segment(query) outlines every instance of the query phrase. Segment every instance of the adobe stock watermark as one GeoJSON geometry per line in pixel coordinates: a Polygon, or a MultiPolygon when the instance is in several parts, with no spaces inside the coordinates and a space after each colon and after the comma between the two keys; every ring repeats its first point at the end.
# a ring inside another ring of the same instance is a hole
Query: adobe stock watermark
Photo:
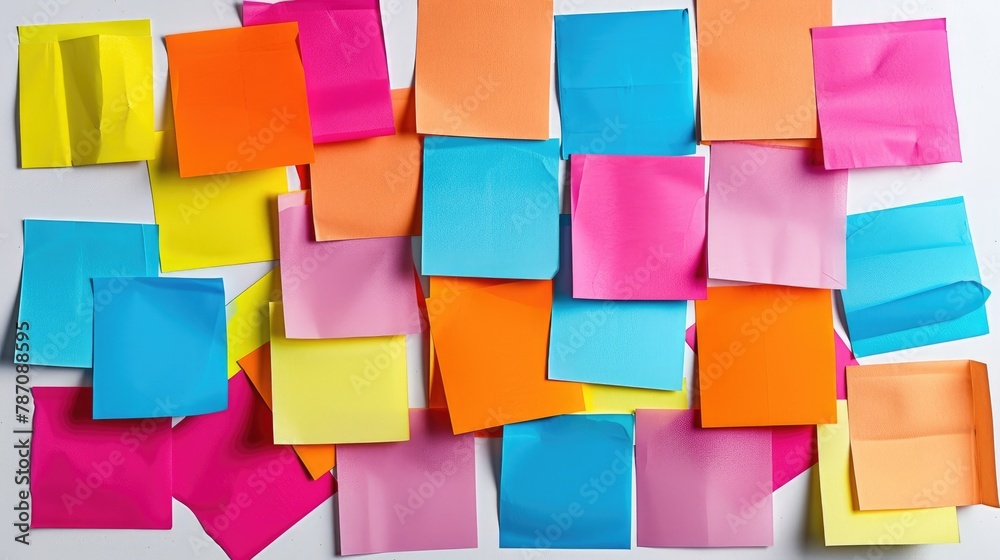
{"type": "Polygon", "coordinates": [[[484,105],[488,102],[503,84],[491,75],[486,76],[479,76],[475,85],[471,87],[468,94],[460,101],[452,104],[452,106],[444,111],[443,116],[445,122],[449,124],[452,130],[456,131],[484,105]]]}
{"type": "Polygon", "coordinates": [[[393,504],[393,510],[400,525],[405,525],[410,517],[417,515],[420,510],[433,500],[438,493],[448,482],[452,476],[459,472],[465,465],[474,460],[474,438],[470,436],[455,442],[453,446],[449,457],[441,461],[435,469],[423,471],[424,480],[414,487],[408,489],[405,501],[398,501],[393,504]]]}
{"type": "MultiPolygon", "coordinates": [[[[36,0],[35,5],[38,8],[30,14],[21,18],[17,23],[18,27],[24,26],[26,28],[24,34],[26,39],[33,39],[37,34],[37,30],[30,27],[53,23],[57,15],[61,12],[63,8],[71,4],[73,0],[36,0]]],[[[8,42],[12,50],[17,53],[19,45],[19,32],[15,27],[16,30],[8,33],[8,42]]]]}

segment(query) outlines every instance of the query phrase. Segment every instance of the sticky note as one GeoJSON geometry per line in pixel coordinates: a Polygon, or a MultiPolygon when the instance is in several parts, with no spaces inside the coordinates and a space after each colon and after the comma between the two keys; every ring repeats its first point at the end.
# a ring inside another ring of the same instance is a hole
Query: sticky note
{"type": "Polygon", "coordinates": [[[345,555],[411,551],[473,548],[478,546],[477,525],[475,446],[473,434],[453,435],[446,410],[410,409],[410,440],[401,442],[348,445],[338,447],[339,517],[340,554],[345,555]]]}
{"type": "Polygon", "coordinates": [[[826,290],[764,285],[709,288],[708,299],[696,303],[700,400],[702,408],[702,424],[706,427],[772,426],[829,423],[835,421],[837,391],[831,293],[826,290]]]}
{"type": "Polygon", "coordinates": [[[94,278],[94,355],[93,378],[95,419],[176,417],[223,411],[227,405],[227,359],[225,297],[222,279],[166,278],[94,278]]]}
{"type": "Polygon", "coordinates": [[[555,16],[556,50],[563,157],[568,158],[570,154],[685,155],[695,153],[695,125],[689,15],[687,10],[657,11],[555,16]]]}
{"type": "Polygon", "coordinates": [[[156,225],[38,220],[24,220],[24,242],[18,324],[27,323],[32,337],[32,351],[21,357],[14,355],[15,363],[88,368],[92,366],[94,293],[91,283],[93,277],[157,276],[159,256],[156,225]]]}
{"type": "Polygon", "coordinates": [[[548,378],[552,379],[639,388],[678,391],[683,388],[684,354],[683,334],[686,321],[687,302],[681,301],[622,301],[573,299],[572,248],[570,216],[561,214],[560,265],[555,281],[548,358],[548,378]]]}
{"type": "Polygon", "coordinates": [[[853,352],[860,357],[989,334],[985,302],[991,292],[982,285],[963,197],[946,199],[848,216],[847,258],[848,262],[848,288],[841,292],[853,352]]]}
{"type": "Polygon", "coordinates": [[[908,166],[962,161],[958,125],[952,85],[945,18],[885,23],[815,28],[812,32],[817,104],[821,131],[824,163],[827,169],[844,169],[892,166],[908,166]]]}
{"type": "Polygon", "coordinates": [[[757,428],[701,429],[697,410],[637,410],[635,417],[636,510],[637,544],[642,547],[737,547],[770,546],[773,542],[773,529],[770,430],[757,428]]]}
{"type": "Polygon", "coordinates": [[[149,19],[48,25],[18,26],[18,80],[21,168],[55,167],[148,160],[154,154],[153,56],[149,19]]]}
{"type": "Polygon", "coordinates": [[[169,35],[165,37],[170,71],[170,86],[181,178],[264,169],[314,162],[314,155],[304,72],[297,45],[298,27],[295,22],[169,35]]]}
{"type": "Polygon", "coordinates": [[[303,339],[366,337],[419,333],[421,324],[411,241],[409,237],[393,237],[325,242],[314,241],[310,207],[307,203],[308,191],[284,194],[279,199],[279,228],[281,276],[286,330],[288,338],[303,339]]]}
{"type": "Polygon", "coordinates": [[[632,414],[637,409],[687,409],[689,405],[689,398],[686,383],[682,379],[682,388],[677,391],[671,391],[635,388],[609,385],[583,384],[583,390],[586,412],[595,413],[619,413],[632,414]]]}
{"type": "Polygon", "coordinates": [[[425,140],[423,184],[422,273],[426,275],[519,279],[552,279],[558,266],[558,217],[560,204],[558,194],[558,140],[543,142],[483,139],[432,137],[425,140]]]}
{"type": "Polygon", "coordinates": [[[280,272],[276,267],[264,275],[226,305],[228,361],[228,374],[230,378],[241,370],[237,361],[253,352],[269,341],[270,328],[268,319],[269,313],[268,303],[272,301],[281,301],[280,272]]]}
{"type": "Polygon", "coordinates": [[[846,242],[847,171],[828,171],[811,163],[811,153],[807,149],[758,146],[744,143],[712,142],[710,163],[708,218],[708,274],[714,279],[841,290],[847,286],[846,242]]]}
{"type": "Polygon", "coordinates": [[[851,461],[850,426],[847,401],[840,400],[838,404],[838,423],[817,426],[819,446],[819,479],[822,504],[823,532],[826,546],[845,545],[898,545],[948,543],[959,543],[959,531],[956,507],[938,507],[922,509],[876,511],[860,511],[856,510],[851,461]]]}
{"type": "Polygon", "coordinates": [[[432,277],[431,296],[427,300],[427,308],[452,425],[456,434],[491,428],[517,422],[582,411],[584,404],[581,386],[577,383],[548,380],[546,376],[549,324],[552,302],[552,281],[506,281],[432,277]]]}
{"type": "Polygon", "coordinates": [[[170,529],[172,525],[171,480],[171,424],[169,419],[134,421],[94,421],[92,413],[92,389],[85,387],[33,387],[32,391],[34,406],[31,446],[30,488],[32,505],[30,523],[32,528],[170,529]]]}
{"type": "Polygon", "coordinates": [[[775,0],[764,2],[721,0],[697,0],[699,86],[701,137],[705,140],[727,140],[815,138],[817,134],[816,101],[810,28],[832,25],[832,0],[775,0]]]}
{"type": "Polygon", "coordinates": [[[604,156],[575,156],[571,163],[571,182],[573,297],[587,299],[628,300],[673,300],[704,299],[706,295],[706,211],[704,186],[705,162],[703,157],[604,156]]]}
{"type": "Polygon", "coordinates": [[[183,419],[174,429],[173,472],[173,495],[192,511],[208,535],[233,559],[249,560],[336,492],[336,482],[329,473],[314,481],[302,469],[290,447],[272,443],[271,412],[243,374],[229,379],[229,407],[221,413],[183,419]],[[229,516],[224,513],[236,509],[241,514],[229,516]]]}
{"type": "Polygon", "coordinates": [[[631,541],[633,419],[631,415],[588,415],[562,416],[509,425],[504,428],[499,497],[500,548],[563,549],[629,549],[631,541]]]}
{"type": "Polygon", "coordinates": [[[284,444],[323,444],[399,441],[408,440],[408,404],[405,336],[312,340],[288,339],[285,334],[282,304],[270,304],[271,397],[274,413],[274,442],[284,444]]]}
{"type": "Polygon", "coordinates": [[[999,507],[991,402],[987,366],[983,363],[966,360],[952,360],[848,367],[851,454],[856,481],[858,504],[861,510],[904,509],[982,504],[999,507]]]}
{"type": "Polygon", "coordinates": [[[550,0],[523,0],[513,4],[504,0],[479,0],[475,3],[451,0],[420,0],[417,10],[416,81],[417,126],[419,133],[454,136],[545,140],[549,138],[549,110],[553,5],[550,0]]]}
{"type": "Polygon", "coordinates": [[[364,238],[420,235],[421,227],[420,183],[422,162],[422,141],[415,128],[415,106],[411,89],[392,90],[392,107],[396,135],[352,141],[325,144],[316,147],[316,162],[309,167],[316,239],[322,241],[364,238]]]}

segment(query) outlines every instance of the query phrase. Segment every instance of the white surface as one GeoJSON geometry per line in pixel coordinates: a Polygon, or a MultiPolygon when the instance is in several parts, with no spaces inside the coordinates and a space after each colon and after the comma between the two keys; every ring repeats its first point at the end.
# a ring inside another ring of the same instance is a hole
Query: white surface
{"type": "MultiPolygon", "coordinates": [[[[64,170],[21,170],[17,168],[16,97],[16,28],[17,24],[151,18],[155,47],[157,118],[161,122],[166,84],[166,55],[161,38],[166,34],[240,25],[235,0],[5,0],[0,3],[0,20],[5,40],[0,52],[0,196],[0,323],[4,350],[0,370],[0,542],[0,558],[158,558],[225,558],[186,507],[174,501],[174,528],[170,531],[32,530],[29,547],[14,543],[15,453],[12,444],[14,377],[10,354],[21,260],[21,219],[40,218],[152,222],[153,216],[145,165],[141,163],[90,166],[64,170]]],[[[996,217],[1000,202],[996,178],[998,114],[996,105],[1000,44],[994,24],[1000,19],[1000,4],[991,0],[835,0],[834,24],[948,17],[953,75],[965,163],[930,167],[863,171],[850,174],[850,213],[961,195],[965,195],[984,283],[995,292],[1000,289],[1000,221],[996,217]]],[[[452,559],[743,558],[940,559],[997,557],[1000,511],[982,506],[959,509],[962,544],[912,547],[858,547],[827,549],[807,529],[810,476],[801,476],[776,493],[774,503],[775,546],[765,549],[574,551],[498,550],[497,495],[492,457],[498,456],[498,441],[478,441],[477,453],[480,550],[377,555],[378,558],[452,559]]],[[[258,558],[320,559],[334,556],[335,506],[332,499],[319,507],[269,547],[258,558]]],[[[415,27],[415,0],[382,0],[393,88],[407,86],[412,80],[415,27]]],[[[879,361],[900,361],[972,358],[1000,368],[997,334],[880,357],[879,361]]],[[[556,13],[691,7],[691,0],[555,0],[556,13]]],[[[197,276],[223,276],[230,299],[266,271],[269,265],[251,265],[201,272],[197,276]]],[[[42,385],[89,384],[89,375],[79,370],[32,367],[32,383],[42,385]]],[[[421,352],[411,352],[411,406],[423,406],[421,352]]],[[[996,297],[988,302],[990,322],[999,331],[996,297]]],[[[994,401],[1000,405],[1000,382],[994,382],[994,401]]],[[[558,116],[552,115],[552,135],[558,135],[558,116]]],[[[419,349],[419,341],[411,341],[409,349],[419,349]]],[[[686,362],[690,379],[691,354],[686,362]]]]}

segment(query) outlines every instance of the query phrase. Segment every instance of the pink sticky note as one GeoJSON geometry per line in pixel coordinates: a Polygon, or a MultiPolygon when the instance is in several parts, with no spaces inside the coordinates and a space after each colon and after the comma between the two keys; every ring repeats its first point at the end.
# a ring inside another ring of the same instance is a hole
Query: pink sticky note
{"type": "Polygon", "coordinates": [[[310,116],[314,143],[322,143],[395,134],[384,41],[378,0],[299,0],[274,3],[243,1],[243,21],[245,26],[290,22],[297,22],[299,29],[299,48],[305,72],[310,116]]]}
{"type": "Polygon", "coordinates": [[[418,333],[421,329],[416,278],[410,237],[392,237],[320,242],[314,241],[310,207],[304,203],[304,192],[279,196],[279,232],[282,291],[286,336],[295,339],[371,337],[418,333]]]}
{"type": "Polygon", "coordinates": [[[814,64],[817,104],[825,168],[844,169],[890,166],[907,166],[962,161],[958,126],[952,86],[945,19],[913,21],[816,28],[812,30],[814,64]]]}
{"type": "Polygon", "coordinates": [[[410,440],[402,442],[348,445],[337,446],[337,469],[340,486],[340,555],[427,550],[474,548],[478,545],[477,530],[476,485],[473,434],[453,435],[447,411],[442,409],[410,409],[410,440]]]}
{"type": "Polygon", "coordinates": [[[773,147],[733,142],[713,142],[711,148],[708,214],[708,277],[715,279],[818,288],[841,289],[846,287],[846,239],[847,171],[828,171],[812,164],[811,150],[791,147],[773,147]]]}
{"type": "Polygon", "coordinates": [[[93,420],[91,387],[36,387],[31,390],[34,397],[33,438],[31,451],[30,488],[32,505],[31,528],[171,529],[172,524],[171,481],[171,452],[172,444],[170,419],[120,420],[93,420]]]}
{"type": "Polygon", "coordinates": [[[771,471],[771,430],[763,428],[701,428],[697,410],[637,410],[635,440],[637,546],[670,547],[707,547],[768,546],[773,543],[772,484],[771,471]]]}
{"type": "Polygon", "coordinates": [[[585,299],[628,300],[672,300],[705,299],[707,295],[705,254],[706,236],[706,213],[704,189],[704,157],[692,157],[573,155],[571,159],[571,198],[573,242],[573,297],[585,299]]]}
{"type": "Polygon", "coordinates": [[[291,446],[273,445],[271,412],[242,371],[229,380],[229,407],[226,411],[185,418],[174,428],[174,496],[192,510],[204,529],[232,560],[249,560],[336,492],[336,482],[328,472],[314,482],[299,462],[291,446]]]}

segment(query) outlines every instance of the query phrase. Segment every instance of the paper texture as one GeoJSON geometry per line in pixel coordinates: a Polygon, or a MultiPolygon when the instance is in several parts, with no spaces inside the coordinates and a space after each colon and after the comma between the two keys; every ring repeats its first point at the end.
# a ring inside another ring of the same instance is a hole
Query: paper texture
{"type": "Polygon", "coordinates": [[[227,323],[228,373],[230,378],[241,370],[237,362],[269,341],[268,304],[272,301],[281,301],[280,271],[276,268],[271,270],[228,303],[226,307],[227,323]]]}

